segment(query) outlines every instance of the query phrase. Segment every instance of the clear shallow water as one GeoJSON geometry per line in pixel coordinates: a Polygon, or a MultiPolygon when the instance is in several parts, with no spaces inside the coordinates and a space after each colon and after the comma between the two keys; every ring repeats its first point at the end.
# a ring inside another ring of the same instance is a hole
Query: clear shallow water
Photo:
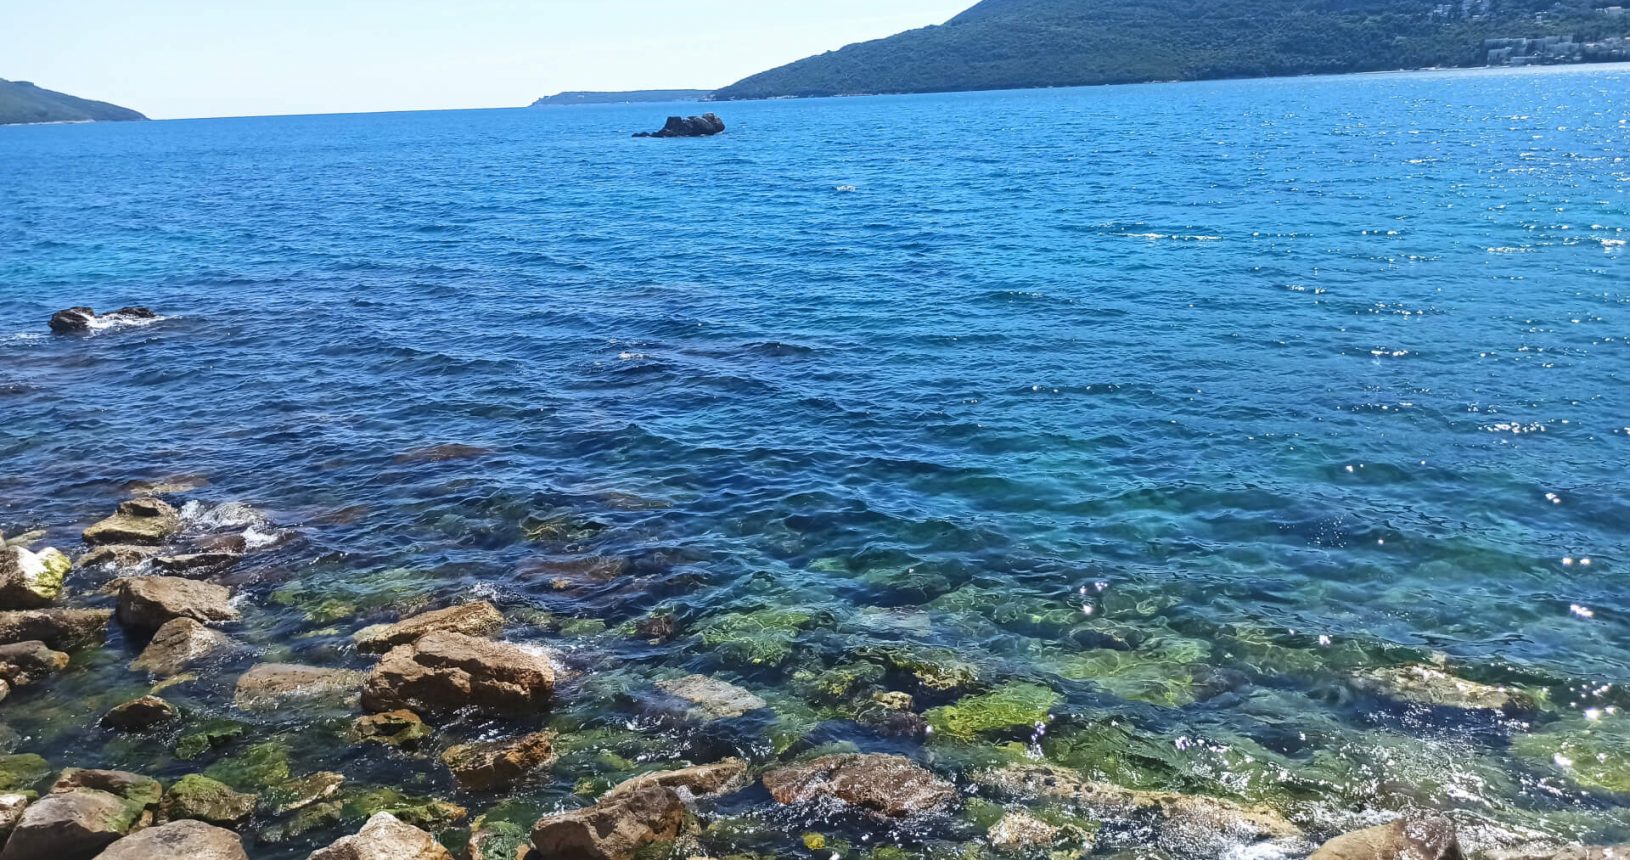
{"type": "MultiPolygon", "coordinates": [[[[564,647],[589,675],[563,698],[561,724],[645,727],[640,690],[674,670],[720,674],[772,698],[781,722],[726,734],[661,725],[658,761],[697,758],[719,744],[764,758],[834,742],[910,752],[952,774],[975,752],[852,723],[854,708],[801,696],[796,672],[846,666],[879,642],[948,646],[980,669],[982,688],[1034,680],[1060,696],[1043,754],[1070,765],[1070,741],[1115,723],[1169,758],[1120,781],[1282,802],[1320,836],[1384,811],[1446,807],[1504,826],[1596,841],[1630,836],[1622,779],[1582,775],[1562,748],[1521,738],[1585,725],[1584,711],[1620,706],[1630,667],[1624,582],[1630,509],[1630,71],[1605,68],[1527,73],[1420,74],[728,105],[729,134],[706,142],[630,140],[666,112],[650,106],[226,120],[0,130],[0,529],[46,528],[65,547],[135,479],[201,473],[211,484],[187,498],[250,501],[302,537],[233,575],[247,609],[241,636],[283,659],[364,668],[347,635],[400,609],[489,595],[512,614],[511,636],[564,647]],[[1350,679],[1368,668],[1446,659],[1458,674],[1546,695],[1545,708],[1520,718],[1415,706],[1360,691],[1350,679]],[[730,613],[770,608],[809,612],[785,653],[755,664],[705,630],[730,613]],[[41,337],[51,311],[73,305],[150,304],[170,320],[86,339],[41,337]],[[681,635],[664,646],[617,634],[620,624],[672,609],[681,635]],[[490,448],[485,456],[430,462],[400,455],[443,442],[490,448]],[[614,559],[617,576],[583,574],[584,559],[614,559]]],[[[142,682],[121,667],[137,646],[118,637],[69,676],[4,704],[16,747],[173,776],[197,767],[108,739],[89,722],[142,682]]],[[[437,763],[333,751],[296,730],[310,765],[449,794],[437,763]]],[[[1604,709],[1590,750],[1630,762],[1630,734],[1604,709]]],[[[567,766],[529,798],[549,806],[603,765],[567,766]]],[[[227,711],[208,679],[178,694],[201,714],[227,711]]]]}

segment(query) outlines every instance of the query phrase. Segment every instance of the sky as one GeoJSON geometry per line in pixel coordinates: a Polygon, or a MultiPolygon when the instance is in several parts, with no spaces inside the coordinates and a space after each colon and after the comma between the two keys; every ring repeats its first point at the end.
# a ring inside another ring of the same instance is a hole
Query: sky
{"type": "Polygon", "coordinates": [[[975,0],[400,0],[0,0],[0,78],[31,81],[43,87],[134,108],[154,118],[168,118],[519,106],[560,91],[659,88],[717,88],[766,69],[844,45],[948,20],[975,0]]]}

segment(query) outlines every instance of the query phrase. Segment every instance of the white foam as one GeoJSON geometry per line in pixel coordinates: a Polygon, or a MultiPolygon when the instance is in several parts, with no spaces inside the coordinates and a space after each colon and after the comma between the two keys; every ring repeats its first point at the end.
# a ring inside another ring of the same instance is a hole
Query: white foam
{"type": "Polygon", "coordinates": [[[98,334],[109,331],[143,327],[165,321],[171,318],[165,316],[143,317],[133,317],[115,313],[92,317],[87,324],[87,330],[92,334],[98,334]]]}

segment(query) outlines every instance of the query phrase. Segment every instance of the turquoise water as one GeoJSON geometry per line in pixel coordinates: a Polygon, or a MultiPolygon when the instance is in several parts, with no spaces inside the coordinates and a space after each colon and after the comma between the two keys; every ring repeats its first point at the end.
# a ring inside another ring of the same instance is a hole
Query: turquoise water
{"type": "MultiPolygon", "coordinates": [[[[1630,837],[1630,728],[1619,726],[1630,664],[1624,580],[1630,543],[1630,69],[1443,73],[729,104],[729,134],[705,141],[631,140],[631,132],[660,126],[664,105],[0,128],[0,531],[44,528],[65,549],[137,479],[202,474],[210,484],[177,500],[250,502],[297,539],[253,556],[229,578],[246,608],[237,636],[279,659],[365,669],[348,634],[401,611],[488,596],[511,615],[510,637],[560,647],[585,674],[563,690],[555,725],[642,749],[655,764],[743,751],[760,763],[833,744],[908,752],[952,776],[1034,733],[1020,724],[965,742],[884,730],[808,687],[809,674],[876,665],[879,646],[946,647],[978,672],[974,693],[1026,681],[1054,691],[1050,727],[1032,753],[1124,783],[1273,802],[1319,837],[1387,812],[1450,807],[1494,831],[1597,841],[1630,837]],[[652,681],[678,671],[724,676],[770,699],[776,716],[727,729],[663,722],[643,705],[652,681]],[[1363,671],[1423,663],[1542,698],[1534,714],[1426,707],[1354,684],[1363,671]],[[149,304],[169,319],[83,339],[44,335],[52,310],[149,304]],[[1124,770],[1088,754],[1110,725],[1152,752],[1124,770]],[[624,627],[654,612],[675,615],[678,637],[653,646],[624,627]],[[447,442],[486,450],[452,460],[401,455],[447,442]]],[[[0,704],[8,746],[68,765],[118,764],[169,779],[198,767],[95,729],[94,716],[145,685],[122,666],[140,646],[119,633],[67,675],[0,704]]],[[[286,715],[263,729],[290,738],[301,766],[453,797],[438,763],[320,743],[309,722],[286,715]]],[[[547,809],[622,765],[566,758],[550,780],[509,803],[547,809]]],[[[172,692],[195,719],[231,717],[229,685],[247,656],[172,692]]],[[[294,846],[254,846],[257,857],[300,856],[344,827],[294,846]]],[[[959,695],[916,689],[919,711],[959,695]]],[[[894,669],[875,688],[911,689],[894,669]]],[[[105,575],[82,574],[84,603],[105,575]]],[[[748,797],[738,814],[771,815],[748,797]]]]}

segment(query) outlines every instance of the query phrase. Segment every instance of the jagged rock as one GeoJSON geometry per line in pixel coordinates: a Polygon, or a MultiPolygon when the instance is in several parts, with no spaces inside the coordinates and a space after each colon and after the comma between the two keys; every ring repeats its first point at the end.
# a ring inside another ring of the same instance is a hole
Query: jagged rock
{"type": "Polygon", "coordinates": [[[289,780],[267,789],[260,802],[261,809],[274,816],[281,816],[306,808],[337,795],[347,780],[342,774],[331,772],[320,772],[304,777],[289,780]]]}
{"type": "Polygon", "coordinates": [[[28,641],[40,641],[55,650],[67,650],[93,644],[100,644],[105,637],[107,625],[113,614],[111,610],[81,609],[45,609],[0,612],[0,644],[11,644],[28,641]]]}
{"type": "Polygon", "coordinates": [[[142,813],[138,820],[140,827],[150,824],[160,805],[163,793],[162,786],[156,779],[125,771],[94,769],[67,768],[62,771],[50,789],[53,794],[85,789],[106,792],[138,805],[142,813]]]}
{"type": "Polygon", "coordinates": [[[190,774],[176,781],[165,794],[160,807],[161,816],[168,821],[193,820],[224,826],[236,825],[245,821],[253,814],[257,801],[256,795],[235,791],[225,784],[200,774],[190,774]]]}
{"type": "Polygon", "coordinates": [[[23,609],[40,609],[48,606],[61,596],[65,579],[73,563],[58,550],[47,548],[36,553],[20,546],[0,548],[0,609],[16,610],[23,609]]]}
{"type": "Polygon", "coordinates": [[[375,714],[365,715],[354,720],[348,736],[355,743],[378,743],[410,751],[416,748],[431,735],[431,730],[418,715],[408,710],[398,710],[375,714]]]}
{"type": "Polygon", "coordinates": [[[669,117],[663,129],[656,132],[640,132],[633,136],[639,138],[666,138],[714,136],[727,130],[725,124],[716,114],[710,112],[699,116],[682,117],[678,116],[669,117]]]}
{"type": "Polygon", "coordinates": [[[237,833],[196,820],[183,820],[144,830],[122,838],[97,857],[96,860],[194,860],[249,860],[237,833]]]}
{"type": "Polygon", "coordinates": [[[631,860],[642,845],[676,838],[684,821],[685,807],[677,792],[664,787],[651,785],[620,795],[603,799],[593,807],[544,817],[535,824],[532,833],[532,846],[544,857],[553,860],[631,860]]]}
{"type": "Polygon", "coordinates": [[[1355,685],[1369,692],[1423,705],[1471,710],[1483,709],[1522,712],[1534,710],[1538,705],[1533,697],[1519,690],[1465,680],[1440,669],[1428,666],[1417,665],[1371,670],[1355,677],[1355,685]]]}
{"type": "Polygon", "coordinates": [[[707,719],[729,719],[739,717],[750,712],[768,707],[768,702],[743,688],[722,680],[701,675],[691,675],[680,679],[659,681],[656,686],[669,694],[692,703],[707,719]]]}
{"type": "Polygon", "coordinates": [[[140,825],[144,812],[140,805],[108,792],[89,789],[75,789],[48,795],[27,808],[0,853],[0,860],[93,860],[109,846],[140,825]]]}
{"type": "Polygon", "coordinates": [[[30,801],[30,795],[19,793],[0,794],[0,846],[2,846],[20,820],[30,801]]]}
{"type": "Polygon", "coordinates": [[[50,649],[43,642],[29,641],[0,646],[0,681],[4,681],[11,688],[26,686],[68,667],[69,655],[50,649]]]}
{"type": "Polygon", "coordinates": [[[1417,819],[1406,819],[1340,836],[1327,842],[1314,853],[1309,860],[1464,860],[1452,822],[1442,816],[1417,819]]]}
{"type": "Polygon", "coordinates": [[[144,671],[157,676],[169,676],[179,674],[190,665],[230,646],[232,640],[221,632],[209,628],[189,616],[169,620],[160,627],[139,657],[130,664],[132,671],[144,671]]]}
{"type": "Polygon", "coordinates": [[[355,701],[364,675],[357,671],[288,664],[268,664],[256,664],[238,679],[233,703],[242,710],[265,711],[317,703],[349,708],[355,701]]]}
{"type": "Polygon", "coordinates": [[[614,797],[654,785],[676,790],[683,790],[693,796],[711,795],[733,790],[747,784],[748,762],[739,758],[729,758],[716,763],[690,767],[676,770],[650,773],[632,778],[616,786],[605,797],[614,797]]]}
{"type": "Polygon", "coordinates": [[[126,501],[119,504],[115,514],[87,528],[83,534],[85,544],[94,546],[113,544],[160,545],[182,530],[183,522],[176,510],[165,502],[151,497],[126,501]]]}
{"type": "Polygon", "coordinates": [[[102,315],[97,315],[92,308],[79,306],[58,311],[50,318],[49,327],[54,333],[61,334],[86,333],[94,328],[122,324],[132,324],[157,319],[157,314],[148,308],[136,306],[127,307],[102,315]]]}
{"type": "Polygon", "coordinates": [[[555,675],[553,662],[544,654],[515,645],[446,632],[434,632],[409,645],[398,646],[385,655],[366,680],[362,698],[364,709],[374,712],[408,709],[420,714],[443,714],[466,707],[501,713],[536,713],[545,709],[552,695],[555,675]]]}
{"type": "Polygon", "coordinates": [[[230,591],[219,585],[173,577],[127,577],[117,581],[118,595],[117,618],[124,627],[140,631],[156,631],[172,619],[185,617],[207,624],[237,621],[240,613],[230,605],[230,591]]]}
{"type": "Polygon", "coordinates": [[[198,552],[193,553],[165,556],[158,556],[153,559],[153,567],[165,573],[175,575],[194,575],[218,573],[237,564],[241,558],[240,554],[224,552],[198,552]]]}
{"type": "Polygon", "coordinates": [[[373,815],[356,835],[345,837],[310,855],[309,860],[453,860],[452,855],[426,832],[406,824],[388,813],[373,815]]]}
{"type": "Polygon", "coordinates": [[[174,705],[157,696],[148,695],[124,703],[115,707],[104,716],[101,723],[104,727],[123,732],[142,732],[179,718],[179,713],[174,705]]]}
{"type": "Polygon", "coordinates": [[[774,769],[764,774],[763,783],[777,803],[798,804],[829,797],[886,817],[899,818],[940,809],[952,803],[959,796],[954,786],[903,756],[880,754],[845,754],[827,756],[774,769]]]}
{"type": "Polygon", "coordinates": [[[528,774],[553,760],[553,748],[554,732],[545,731],[529,734],[517,739],[459,745],[449,748],[442,756],[442,760],[451,771],[460,788],[467,791],[491,791],[510,787],[528,774]]]}
{"type": "Polygon", "coordinates": [[[96,568],[106,566],[118,568],[135,567],[154,558],[164,551],[159,546],[141,546],[122,544],[114,544],[96,547],[81,555],[75,565],[80,568],[96,568]]]}
{"type": "Polygon", "coordinates": [[[446,608],[418,615],[393,624],[371,626],[356,633],[353,638],[359,650],[366,652],[385,652],[397,646],[409,644],[433,632],[451,632],[479,638],[491,637],[502,629],[504,622],[502,614],[490,603],[483,601],[446,608]]]}

